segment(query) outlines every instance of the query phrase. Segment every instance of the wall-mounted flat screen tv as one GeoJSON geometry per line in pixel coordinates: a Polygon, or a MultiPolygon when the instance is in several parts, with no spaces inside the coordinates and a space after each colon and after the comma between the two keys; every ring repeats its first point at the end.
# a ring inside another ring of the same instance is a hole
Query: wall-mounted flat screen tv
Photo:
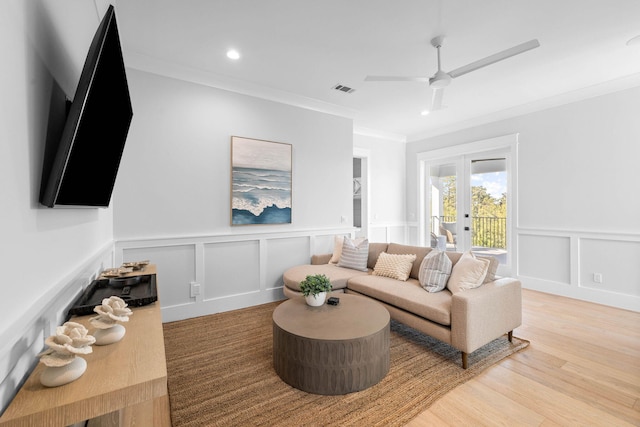
{"type": "Polygon", "coordinates": [[[73,100],[70,107],[58,146],[52,150],[53,154],[44,163],[40,202],[47,207],[109,207],[111,197],[133,114],[114,9],[110,5],[92,40],[73,100]]]}

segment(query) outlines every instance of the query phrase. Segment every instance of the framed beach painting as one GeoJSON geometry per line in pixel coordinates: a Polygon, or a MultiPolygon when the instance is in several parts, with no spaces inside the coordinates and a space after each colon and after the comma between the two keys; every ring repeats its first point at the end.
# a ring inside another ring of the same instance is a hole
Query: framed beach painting
{"type": "Polygon", "coordinates": [[[291,224],[292,184],[292,145],[290,144],[232,136],[231,141],[231,168],[232,172],[231,185],[231,225],[268,224],[291,224]]]}

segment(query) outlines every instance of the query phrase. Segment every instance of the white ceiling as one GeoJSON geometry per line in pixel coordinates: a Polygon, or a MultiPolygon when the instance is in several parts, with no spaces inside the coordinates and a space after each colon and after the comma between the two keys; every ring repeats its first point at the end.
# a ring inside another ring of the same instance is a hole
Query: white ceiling
{"type": "Polygon", "coordinates": [[[626,45],[628,40],[640,34],[640,0],[628,0],[296,0],[122,0],[115,6],[127,66],[341,115],[352,117],[357,131],[376,134],[400,140],[411,140],[629,87],[640,85],[640,43],[626,45]],[[366,75],[432,76],[437,69],[436,50],[429,44],[432,37],[445,35],[441,56],[443,69],[448,71],[529,40],[539,39],[540,47],[457,78],[444,91],[444,109],[425,116],[419,115],[430,103],[431,92],[426,83],[404,82],[364,82],[366,75]],[[224,55],[232,47],[240,51],[242,58],[234,63],[224,55]],[[348,95],[332,89],[337,83],[356,89],[348,95]]]}

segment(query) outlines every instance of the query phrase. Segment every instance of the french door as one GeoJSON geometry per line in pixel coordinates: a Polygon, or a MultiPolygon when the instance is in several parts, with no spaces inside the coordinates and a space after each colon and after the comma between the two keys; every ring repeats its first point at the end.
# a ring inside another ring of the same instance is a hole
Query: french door
{"type": "Polygon", "coordinates": [[[423,213],[421,212],[421,227],[419,227],[423,244],[443,250],[463,252],[470,249],[477,255],[493,255],[499,260],[499,274],[504,275],[511,274],[513,250],[511,227],[515,203],[512,157],[511,150],[504,148],[445,157],[435,157],[425,156],[421,163],[423,213]]]}

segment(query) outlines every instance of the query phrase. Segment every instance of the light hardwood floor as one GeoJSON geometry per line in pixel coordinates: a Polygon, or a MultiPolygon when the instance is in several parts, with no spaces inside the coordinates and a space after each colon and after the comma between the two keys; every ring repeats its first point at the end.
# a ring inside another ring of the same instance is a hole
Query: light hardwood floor
{"type": "Polygon", "coordinates": [[[436,426],[640,426],[640,313],[633,312],[523,289],[523,324],[514,331],[514,335],[530,341],[529,347],[491,367],[477,377],[453,390],[407,425],[411,427],[436,426]]]}

